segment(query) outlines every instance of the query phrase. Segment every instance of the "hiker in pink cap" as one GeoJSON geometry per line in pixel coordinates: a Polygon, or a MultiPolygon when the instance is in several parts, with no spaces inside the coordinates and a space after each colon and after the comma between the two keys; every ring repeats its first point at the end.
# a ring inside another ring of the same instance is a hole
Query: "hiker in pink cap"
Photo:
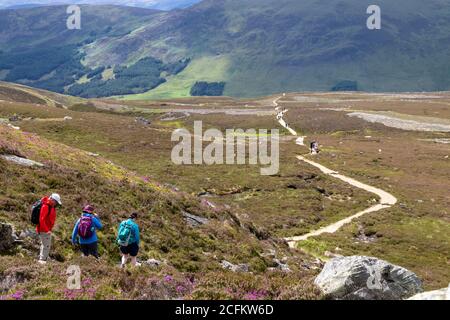
{"type": "Polygon", "coordinates": [[[91,255],[95,257],[95,258],[99,258],[98,249],[98,239],[96,231],[101,229],[103,227],[99,218],[94,212],[95,211],[94,207],[90,205],[86,205],[83,209],[82,217],[77,221],[73,230],[72,237],[72,242],[75,246],[79,242],[83,256],[87,257],[91,255]]]}

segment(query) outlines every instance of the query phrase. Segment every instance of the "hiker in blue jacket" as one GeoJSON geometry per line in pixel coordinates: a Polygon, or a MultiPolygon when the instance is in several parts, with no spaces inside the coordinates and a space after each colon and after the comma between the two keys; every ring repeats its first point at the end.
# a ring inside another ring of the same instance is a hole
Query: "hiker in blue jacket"
{"type": "Polygon", "coordinates": [[[118,230],[118,234],[117,243],[119,244],[122,255],[121,264],[121,268],[124,268],[127,262],[129,257],[131,257],[131,262],[133,266],[140,266],[141,264],[137,262],[137,256],[139,251],[140,237],[139,225],[135,222],[138,216],[138,213],[132,213],[129,218],[121,223],[118,230]]]}
{"type": "Polygon", "coordinates": [[[86,205],[83,209],[82,217],[77,221],[73,230],[72,237],[72,242],[75,246],[79,242],[83,256],[87,257],[91,255],[98,259],[99,258],[98,249],[98,239],[96,231],[102,229],[103,227],[99,218],[94,212],[95,209],[90,205],[86,205]]]}

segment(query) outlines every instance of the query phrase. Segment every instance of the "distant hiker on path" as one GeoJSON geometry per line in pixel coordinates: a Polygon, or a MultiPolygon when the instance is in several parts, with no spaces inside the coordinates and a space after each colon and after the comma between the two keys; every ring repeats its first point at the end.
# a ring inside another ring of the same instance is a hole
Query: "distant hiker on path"
{"type": "Polygon", "coordinates": [[[140,234],[139,227],[135,221],[139,215],[136,213],[132,213],[128,220],[123,221],[120,225],[118,230],[118,234],[117,243],[119,244],[122,255],[121,264],[121,268],[124,268],[127,262],[129,257],[131,257],[131,262],[133,266],[140,266],[141,264],[137,262],[137,257],[139,250],[140,238],[140,234]]]}
{"type": "Polygon", "coordinates": [[[319,147],[319,146],[318,142],[314,141],[312,142],[311,143],[310,148],[311,154],[315,155],[319,153],[320,152],[319,147]]]}
{"type": "Polygon", "coordinates": [[[84,257],[87,257],[91,255],[98,259],[99,258],[98,249],[98,243],[97,230],[101,230],[103,227],[99,218],[96,214],[94,214],[95,209],[90,205],[86,205],[83,209],[82,217],[77,221],[73,230],[72,237],[72,242],[75,246],[78,242],[79,243],[84,257]]]}
{"type": "Polygon", "coordinates": [[[37,232],[41,242],[39,260],[38,262],[41,264],[46,264],[48,259],[51,247],[52,235],[52,231],[56,221],[56,207],[62,205],[61,199],[60,195],[55,193],[50,196],[42,198],[42,199],[33,205],[32,211],[32,215],[31,219],[32,223],[36,225],[36,232],[37,232]]]}

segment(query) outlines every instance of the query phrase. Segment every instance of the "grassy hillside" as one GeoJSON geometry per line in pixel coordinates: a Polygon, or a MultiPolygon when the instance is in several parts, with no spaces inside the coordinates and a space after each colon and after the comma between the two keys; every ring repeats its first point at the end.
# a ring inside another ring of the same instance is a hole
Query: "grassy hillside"
{"type": "Polygon", "coordinates": [[[288,250],[281,237],[301,235],[342,219],[373,205],[374,196],[320,173],[308,164],[296,161],[296,155],[308,152],[307,147],[298,147],[284,130],[280,140],[280,173],[270,177],[260,176],[259,167],[245,165],[177,166],[170,161],[172,146],[170,135],[176,127],[192,129],[193,121],[203,120],[205,128],[269,128],[276,126],[271,97],[254,100],[235,100],[231,98],[195,98],[160,101],[80,100],[22,86],[0,83],[0,123],[11,117],[22,132],[0,124],[0,153],[18,155],[45,163],[44,168],[26,168],[0,160],[0,210],[0,221],[12,223],[20,233],[25,230],[24,243],[14,251],[0,253],[0,278],[13,277],[15,285],[6,291],[0,287],[0,294],[19,294],[24,290],[27,298],[148,298],[272,298],[318,298],[310,280],[320,265],[311,261],[311,256],[329,257],[334,254],[374,256],[408,268],[422,278],[425,289],[443,288],[449,281],[447,260],[449,251],[448,144],[433,142],[450,138],[446,132],[405,131],[347,116],[347,112],[355,111],[395,115],[419,121],[438,118],[445,123],[449,113],[449,95],[445,93],[387,95],[337,93],[289,94],[278,102],[289,109],[286,120],[303,135],[320,142],[323,152],[315,157],[316,161],[348,176],[390,192],[399,199],[398,204],[388,209],[362,217],[333,234],[324,234],[301,243],[300,248],[305,252],[288,250]],[[61,192],[66,205],[61,209],[55,234],[56,246],[49,266],[38,271],[46,276],[43,282],[37,275],[34,259],[38,251],[36,240],[25,234],[30,229],[28,207],[37,197],[54,191],[61,192]],[[134,210],[142,212],[143,242],[142,259],[155,258],[168,263],[159,269],[117,270],[118,252],[112,240],[118,221],[134,210]],[[89,201],[97,207],[106,225],[105,231],[100,234],[102,259],[100,264],[78,259],[79,253],[67,242],[70,231],[82,205],[89,201]],[[81,265],[88,283],[93,280],[95,291],[63,292],[65,268],[73,263],[81,265]],[[252,274],[226,272],[220,265],[221,259],[249,265],[252,274]],[[209,224],[195,227],[188,226],[183,211],[209,219],[209,224]],[[286,261],[293,273],[285,274],[278,269],[274,259],[286,261]],[[64,107],[56,104],[64,99],[64,107]],[[166,282],[167,274],[174,278],[166,282]]]}
{"type": "Polygon", "coordinates": [[[220,80],[227,83],[225,95],[247,97],[285,91],[329,90],[342,80],[358,81],[359,89],[369,91],[422,91],[447,90],[450,86],[448,71],[450,66],[446,54],[449,50],[448,35],[450,31],[449,10],[441,0],[424,3],[417,1],[382,1],[378,3],[382,9],[382,30],[372,32],[366,28],[366,9],[372,2],[349,0],[328,3],[312,0],[305,1],[283,0],[246,1],[230,0],[221,1],[207,0],[186,10],[167,15],[163,21],[145,26],[137,33],[125,38],[119,38],[97,44],[95,57],[101,61],[113,53],[124,61],[137,54],[151,54],[169,60],[181,54],[196,57],[215,55],[228,55],[230,62],[227,69],[220,80]],[[98,53],[103,52],[103,58],[98,53]]]}
{"type": "MultiPolygon", "coordinates": [[[[273,247],[280,253],[289,251],[272,241],[261,242],[245,228],[240,227],[226,211],[213,211],[186,195],[172,191],[156,183],[142,178],[101,158],[94,158],[83,151],[50,142],[33,135],[0,126],[0,154],[14,154],[43,162],[46,166],[41,169],[25,168],[0,160],[1,189],[8,191],[1,196],[0,221],[12,223],[18,232],[30,229],[28,207],[40,195],[56,190],[62,194],[65,206],[59,211],[58,220],[54,234],[54,249],[50,257],[56,261],[51,263],[49,268],[40,268],[38,277],[32,258],[37,254],[37,240],[27,237],[24,243],[12,252],[1,252],[1,276],[14,275],[19,272],[25,277],[9,293],[25,290],[26,298],[52,298],[63,299],[71,294],[84,298],[172,298],[184,296],[245,298],[246,292],[241,291],[242,296],[229,295],[223,286],[209,287],[207,279],[220,272],[224,286],[237,286],[254,290],[262,290],[268,281],[283,282],[286,276],[282,274],[270,274],[264,282],[258,275],[253,279],[221,271],[220,262],[222,258],[234,261],[252,261],[252,270],[257,273],[264,272],[266,261],[260,254],[273,247]],[[130,273],[120,272],[117,266],[119,254],[114,242],[116,225],[133,210],[141,212],[140,224],[143,231],[141,259],[154,258],[167,261],[167,265],[155,270],[143,268],[130,273]],[[80,207],[87,202],[94,203],[105,226],[99,237],[101,257],[100,263],[80,260],[70,243],[71,228],[79,215],[80,207]],[[64,268],[73,263],[81,264],[84,282],[89,279],[96,291],[92,296],[87,292],[67,292],[64,288],[64,268]],[[183,210],[211,219],[204,227],[194,228],[186,224],[182,214],[183,210]],[[155,281],[155,286],[167,287],[166,294],[151,286],[144,288],[130,284],[138,279],[145,282],[155,281]],[[175,278],[174,283],[165,283],[164,277],[169,274],[175,278]],[[184,286],[182,291],[176,290],[177,284],[184,286]],[[195,279],[196,287],[186,279],[195,279]]],[[[316,296],[311,285],[310,289],[298,294],[316,296]]],[[[266,297],[274,297],[286,290],[278,291],[268,292],[266,297]]],[[[301,271],[297,276],[304,277],[309,273],[301,271]]],[[[302,282],[296,280],[296,287],[302,282]]]]}
{"type": "Polygon", "coordinates": [[[80,6],[81,10],[82,26],[81,30],[68,30],[66,26],[66,21],[69,16],[66,12],[68,6],[61,5],[57,6],[13,10],[0,10],[1,21],[0,19],[1,34],[0,38],[2,44],[8,43],[8,46],[2,46],[2,52],[13,52],[18,49],[29,49],[43,47],[50,47],[66,45],[76,45],[85,42],[90,42],[99,38],[125,35],[138,26],[152,19],[152,17],[160,13],[159,11],[139,8],[108,6],[94,6],[84,5],[80,6]]]}
{"type": "MultiPolygon", "coordinates": [[[[24,104],[6,105],[0,111],[0,117],[8,118],[16,113],[22,120],[16,124],[27,131],[37,133],[46,138],[101,155],[140,174],[177,187],[196,196],[206,192],[211,201],[235,206],[256,223],[272,234],[278,236],[290,236],[308,231],[318,225],[322,225],[365,207],[371,195],[353,190],[317,175],[307,166],[302,167],[302,175],[298,174],[298,165],[293,159],[297,152],[295,145],[282,147],[283,152],[280,175],[269,180],[261,176],[258,167],[226,165],[216,166],[177,166],[171,162],[171,151],[174,144],[170,142],[172,133],[175,128],[192,128],[195,120],[203,120],[205,125],[225,130],[229,128],[269,128],[273,126],[274,121],[272,113],[255,117],[252,113],[242,116],[218,113],[192,115],[169,121],[163,119],[172,116],[178,117],[177,111],[171,108],[184,101],[155,103],[152,109],[140,101],[106,102],[96,100],[76,104],[67,110],[41,106],[37,107],[24,104]],[[320,192],[324,188],[336,194],[336,198],[327,198],[320,192]],[[134,118],[138,116],[143,117],[149,121],[151,125],[143,125],[134,118]],[[343,202],[337,200],[351,195],[353,202],[343,202]],[[62,121],[65,116],[72,117],[71,121],[62,121]],[[95,105],[101,106],[102,110],[95,110],[95,105]],[[299,195],[298,188],[303,190],[299,195]],[[278,210],[281,205],[284,211],[278,210]],[[260,204],[265,199],[265,205],[260,204]]],[[[199,98],[201,112],[223,107],[227,109],[239,102],[243,106],[256,102],[236,101],[232,99],[219,99],[199,98]]],[[[188,105],[193,104],[192,100],[183,102],[188,105]]],[[[257,104],[266,105],[263,100],[257,104]]]]}
{"type": "MultiPolygon", "coordinates": [[[[85,63],[83,47],[97,40],[124,36],[161,13],[160,11],[145,9],[111,6],[81,6],[81,19],[82,25],[80,30],[69,30],[66,26],[66,21],[69,16],[66,12],[67,6],[56,6],[14,10],[0,10],[0,80],[25,84],[61,93],[65,92],[75,83],[95,70],[97,66],[90,66],[85,63]]],[[[128,83],[128,87],[135,88],[140,86],[128,83]]],[[[105,68],[112,65],[112,60],[105,68]]],[[[158,73],[150,76],[159,77],[158,73]]]]}
{"type": "MultiPolygon", "coordinates": [[[[154,1],[142,0],[129,0],[131,1],[123,0],[90,0],[88,1],[83,1],[83,3],[93,4],[97,5],[112,4],[124,6],[130,6],[142,8],[147,8],[163,10],[170,10],[176,8],[182,8],[187,7],[199,1],[200,0],[158,0],[154,1]]],[[[17,9],[32,7],[45,6],[54,4],[54,0],[32,0],[31,4],[29,0],[3,0],[1,4],[0,3],[0,8],[17,9]]],[[[72,3],[76,4],[80,1],[72,0],[73,1],[67,0],[63,3],[72,3]]]]}
{"type": "Polygon", "coordinates": [[[208,81],[210,82],[219,81],[228,77],[227,72],[230,66],[229,58],[225,56],[218,56],[214,57],[202,57],[191,62],[184,71],[167,79],[167,82],[154,89],[142,94],[132,95],[128,95],[120,98],[126,100],[164,99],[189,97],[191,89],[197,81],[208,81]]]}
{"type": "MultiPolygon", "coordinates": [[[[382,8],[382,30],[370,31],[366,26],[366,9],[372,2],[355,0],[333,1],[325,4],[312,0],[262,0],[205,0],[189,8],[167,12],[108,6],[82,6],[83,28],[76,32],[65,28],[65,6],[46,7],[16,10],[1,10],[0,15],[0,43],[4,49],[0,53],[0,79],[23,83],[60,92],[69,89],[73,83],[87,80],[82,77],[99,67],[131,66],[143,59],[150,57],[168,64],[185,59],[193,59],[191,69],[179,77],[174,73],[161,77],[162,81],[152,81],[161,75],[157,72],[145,83],[156,83],[152,87],[129,82],[131,93],[141,94],[127,99],[186,97],[193,81],[208,81],[207,76],[218,82],[226,82],[225,96],[250,97],[286,91],[327,91],[343,80],[355,81],[361,91],[429,91],[448,90],[450,86],[448,57],[450,28],[449,7],[442,0],[434,0],[424,3],[417,0],[381,1],[377,3],[382,8]],[[227,63],[206,68],[199,66],[215,56],[226,57],[227,63]]],[[[105,95],[120,95],[109,90],[104,90],[105,95]]],[[[105,79],[99,79],[103,86],[105,79]]]]}
{"type": "MultiPolygon", "coordinates": [[[[47,128],[47,136],[65,132],[68,145],[48,139],[40,135],[19,130],[0,124],[0,155],[15,155],[43,163],[44,167],[23,167],[0,158],[0,189],[5,191],[0,195],[0,223],[8,223],[13,225],[22,242],[15,249],[0,252],[0,279],[9,279],[8,285],[0,286],[0,299],[213,299],[311,299],[321,297],[311,283],[316,272],[307,270],[313,265],[311,258],[298,252],[291,252],[285,243],[264,233],[237,209],[218,204],[214,207],[199,198],[179,190],[165,181],[159,182],[150,177],[116,164],[104,156],[96,156],[86,151],[93,147],[114,148],[114,136],[90,130],[77,129],[78,137],[61,117],[71,115],[77,123],[95,121],[99,130],[102,126],[101,120],[121,126],[131,118],[106,113],[80,112],[80,104],[67,105],[67,109],[55,106],[34,90],[27,93],[19,86],[3,84],[0,88],[0,117],[6,117],[13,112],[22,118],[29,117],[34,120],[23,120],[18,124],[28,126],[26,122],[47,128]],[[65,205],[60,208],[54,234],[54,246],[50,256],[52,261],[45,267],[37,266],[38,241],[32,234],[33,228],[29,222],[29,207],[37,198],[52,192],[60,192],[65,205]],[[155,269],[145,265],[141,268],[124,270],[118,268],[119,252],[115,242],[117,224],[133,210],[142,213],[139,222],[142,230],[141,261],[153,258],[165,263],[155,269]],[[105,227],[99,234],[101,258],[99,262],[80,258],[80,253],[70,243],[71,230],[85,203],[91,203],[96,207],[105,227]],[[82,272],[82,290],[73,291],[66,289],[66,268],[73,264],[80,265],[82,272]],[[251,274],[226,271],[221,266],[222,260],[248,264],[251,274]],[[186,222],[185,212],[209,219],[205,225],[192,226],[186,222]],[[293,272],[287,274],[276,268],[275,258],[286,261],[293,272]]],[[[85,129],[97,127],[85,123],[85,129]]],[[[119,154],[126,155],[128,151],[122,150],[119,154]]]]}
{"type": "MultiPolygon", "coordinates": [[[[156,72],[152,77],[161,77],[164,81],[145,80],[160,86],[131,85],[130,93],[141,94],[128,99],[186,97],[193,78],[198,81],[207,81],[205,71],[217,82],[226,82],[225,96],[250,97],[288,91],[328,91],[341,81],[348,80],[357,82],[358,88],[365,91],[437,91],[450,89],[449,35],[450,31],[450,9],[443,0],[434,0],[424,3],[418,0],[378,1],[382,11],[382,30],[368,31],[366,9],[373,2],[354,0],[333,1],[326,4],[317,0],[205,0],[189,8],[167,12],[109,6],[82,6],[83,28],[76,32],[65,28],[65,6],[0,11],[0,79],[17,82],[61,92],[70,88],[73,83],[87,80],[82,77],[97,68],[129,67],[146,58],[153,58],[167,64],[190,58],[194,65],[184,74],[163,75],[156,72]],[[198,69],[203,62],[215,56],[226,57],[227,64],[198,69]]],[[[105,95],[120,95],[109,90],[103,90],[105,95]]]]}
{"type": "Polygon", "coordinates": [[[61,108],[67,108],[67,107],[77,103],[83,103],[85,100],[81,98],[70,96],[60,94],[49,91],[36,89],[21,85],[4,82],[0,81],[0,100],[6,101],[10,103],[10,104],[19,102],[20,103],[32,103],[51,106],[61,108]]]}

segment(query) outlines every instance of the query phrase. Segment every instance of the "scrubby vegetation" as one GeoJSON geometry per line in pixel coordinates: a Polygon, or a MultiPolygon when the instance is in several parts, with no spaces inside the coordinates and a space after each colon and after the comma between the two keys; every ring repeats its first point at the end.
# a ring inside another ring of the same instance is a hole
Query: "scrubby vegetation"
{"type": "Polygon", "coordinates": [[[439,116],[442,121],[447,121],[450,115],[449,95],[445,93],[433,103],[423,98],[426,103],[418,103],[421,98],[408,95],[414,100],[404,101],[404,96],[388,95],[375,98],[363,93],[344,94],[335,93],[331,94],[293,95],[293,97],[308,97],[312,102],[298,103],[299,107],[290,107],[288,118],[293,127],[303,129],[306,135],[313,136],[323,145],[323,152],[316,157],[316,161],[331,169],[387,191],[396,196],[399,200],[395,206],[363,217],[332,235],[325,234],[300,244],[301,248],[317,256],[323,256],[327,252],[346,255],[358,254],[378,257],[406,268],[414,272],[423,280],[425,289],[429,290],[447,287],[450,280],[448,270],[450,224],[448,218],[450,204],[448,196],[449,168],[449,149],[447,144],[431,143],[423,140],[441,137],[449,137],[449,133],[434,133],[405,131],[357,120],[347,116],[345,112],[327,111],[323,108],[347,108],[351,103],[351,109],[374,112],[390,110],[399,114],[421,116],[428,115],[439,116]],[[315,98],[321,98],[321,102],[317,104],[315,98]]]}
{"type": "Polygon", "coordinates": [[[341,81],[331,88],[331,91],[358,91],[358,86],[357,81],[345,80],[343,81],[341,81]]]}
{"type": "MultiPolygon", "coordinates": [[[[0,277],[18,273],[19,284],[3,295],[8,298],[66,297],[60,288],[67,265],[78,262],[78,253],[68,242],[68,235],[84,201],[93,201],[107,227],[100,235],[102,263],[98,265],[81,260],[83,275],[93,283],[99,298],[236,298],[303,298],[318,297],[310,281],[322,265],[313,263],[315,257],[326,259],[334,254],[374,256],[402,266],[416,273],[423,280],[426,290],[445,287],[449,280],[447,271],[448,243],[448,152],[446,145],[421,141],[435,137],[448,138],[446,133],[405,132],[366,122],[328,108],[348,107],[350,101],[354,109],[385,110],[417,115],[431,114],[446,117],[450,114],[447,95],[433,99],[433,104],[404,101],[404,95],[375,97],[365,94],[320,94],[288,95],[279,102],[289,108],[287,119],[293,128],[301,128],[301,133],[320,141],[322,152],[314,159],[328,167],[394,194],[400,200],[396,206],[361,218],[332,235],[325,234],[301,243],[299,251],[289,251],[284,243],[276,238],[303,234],[360,211],[375,203],[375,197],[322,174],[307,164],[295,161],[296,154],[309,152],[283,135],[280,145],[280,173],[275,176],[261,178],[258,166],[174,166],[170,160],[170,136],[175,127],[192,129],[193,121],[200,120],[222,131],[228,128],[269,128],[275,125],[274,115],[259,114],[260,109],[271,111],[273,98],[257,100],[235,100],[228,98],[196,98],[159,102],[120,102],[109,100],[71,101],[43,91],[5,85],[0,95],[17,97],[21,103],[9,99],[1,104],[0,118],[8,118],[16,114],[20,120],[16,124],[29,134],[2,127],[0,153],[20,155],[44,163],[44,168],[23,168],[1,160],[0,188],[5,191],[0,197],[0,221],[13,223],[19,231],[30,229],[28,206],[40,196],[55,190],[60,191],[67,200],[59,215],[53,257],[56,262],[40,272],[46,274],[44,287],[34,275],[37,240],[29,238],[14,252],[0,257],[4,271],[0,277]],[[145,214],[142,259],[153,258],[168,262],[160,267],[122,272],[116,268],[118,253],[112,240],[117,222],[128,214],[128,208],[145,214]],[[222,259],[238,264],[247,263],[252,274],[227,272],[219,265],[222,259]],[[183,216],[183,211],[209,219],[208,225],[189,227],[183,216]],[[274,261],[274,255],[287,261],[292,274],[281,272],[274,261]],[[67,109],[53,107],[53,97],[66,103],[67,109]],[[237,115],[225,112],[235,108],[251,113],[237,115]],[[178,104],[193,105],[188,115],[178,111],[187,108],[178,104]],[[135,120],[139,117],[148,119],[149,123],[135,120]],[[182,117],[166,121],[175,115],[182,117]],[[408,147],[398,151],[407,142],[408,147]]],[[[67,292],[69,298],[91,298],[92,292],[67,292]]]]}
{"type": "Polygon", "coordinates": [[[147,177],[141,177],[102,158],[93,157],[83,151],[45,140],[33,134],[27,134],[0,126],[1,147],[0,152],[4,154],[16,154],[43,162],[45,168],[27,168],[14,165],[0,159],[0,188],[7,191],[0,197],[0,222],[12,223],[19,233],[31,229],[29,221],[29,205],[43,195],[56,190],[64,197],[64,206],[60,209],[54,235],[54,245],[51,256],[54,261],[49,268],[36,270],[31,259],[38,253],[36,238],[25,236],[21,245],[12,252],[2,254],[0,276],[17,276],[17,283],[6,292],[0,292],[4,297],[74,299],[107,298],[160,299],[212,297],[218,296],[231,298],[252,299],[254,292],[266,292],[258,298],[302,295],[306,298],[319,297],[309,278],[302,278],[309,273],[300,266],[302,259],[291,255],[285,244],[269,238],[262,243],[253,232],[254,227],[223,207],[212,208],[197,199],[158,184],[147,177]],[[141,260],[155,258],[166,262],[155,270],[145,266],[140,270],[122,271],[118,270],[119,253],[115,241],[115,231],[120,220],[125,218],[132,210],[141,212],[142,245],[141,260]],[[70,243],[71,230],[80,213],[80,208],[88,202],[95,205],[106,228],[99,233],[101,260],[97,263],[78,258],[79,254],[70,243]],[[269,280],[262,281],[267,268],[275,266],[267,254],[270,250],[275,250],[276,254],[287,256],[292,265],[293,275],[300,271],[301,279],[290,289],[281,287],[285,273],[274,271],[269,280]],[[70,263],[82,266],[84,286],[80,291],[65,291],[65,270],[70,263]],[[223,259],[237,263],[246,262],[254,273],[262,275],[257,282],[251,277],[222,271],[220,263],[223,259]],[[196,227],[190,226],[184,221],[183,211],[210,219],[207,225],[196,227]],[[218,271],[222,275],[221,285],[212,288],[208,279],[215,279],[218,271]],[[297,286],[308,289],[298,293],[297,286]]]}
{"type": "Polygon", "coordinates": [[[65,47],[52,47],[37,49],[33,49],[18,53],[10,54],[12,53],[7,54],[3,53],[0,57],[0,69],[10,70],[5,80],[10,81],[15,81],[23,79],[34,80],[39,80],[40,78],[54,70],[61,65],[67,63],[67,61],[71,61],[73,56],[75,47],[73,46],[69,46],[65,47]]]}
{"type": "Polygon", "coordinates": [[[93,69],[83,66],[80,62],[84,55],[82,53],[78,53],[75,46],[67,46],[65,47],[51,47],[43,49],[33,50],[19,54],[6,54],[0,55],[0,70],[7,70],[6,81],[30,84],[37,88],[41,88],[60,93],[67,91],[71,95],[89,98],[142,93],[158,86],[166,81],[162,73],[164,72],[168,75],[173,75],[182,71],[188,64],[190,60],[186,59],[172,63],[166,64],[159,60],[150,57],[145,58],[130,66],[115,66],[114,71],[114,77],[110,79],[103,79],[102,75],[106,67],[102,66],[93,69]],[[82,83],[74,83],[84,76],[89,80],[82,83]]]}
{"type": "Polygon", "coordinates": [[[1,257],[0,278],[8,277],[15,287],[8,292],[0,290],[0,300],[7,299],[13,300],[32,299],[89,300],[131,299],[135,300],[206,299],[261,300],[275,299],[292,300],[307,300],[323,298],[319,290],[312,284],[313,276],[307,272],[303,274],[282,274],[273,272],[265,275],[239,274],[228,271],[201,273],[181,273],[175,268],[165,265],[156,269],[144,268],[123,271],[116,267],[112,267],[103,260],[99,263],[88,259],[75,258],[71,261],[48,265],[44,267],[35,266],[33,260],[27,257],[21,259],[22,265],[18,265],[18,259],[11,257],[1,257]],[[78,264],[82,266],[81,290],[70,290],[66,288],[67,278],[66,271],[70,264],[78,264]]]}
{"type": "Polygon", "coordinates": [[[193,87],[192,87],[190,92],[191,96],[222,96],[225,88],[225,82],[214,82],[210,83],[206,82],[196,82],[193,87]]]}
{"type": "Polygon", "coordinates": [[[3,80],[31,84],[36,87],[45,89],[60,93],[64,93],[64,87],[71,84],[82,76],[88,69],[80,63],[82,56],[77,50],[77,47],[73,45],[58,47],[48,47],[35,49],[31,49],[18,53],[5,53],[0,56],[0,69],[8,70],[7,77],[3,80]]]}
{"type": "Polygon", "coordinates": [[[105,69],[100,67],[90,72],[87,76],[91,81],[79,84],[75,84],[69,88],[68,93],[72,95],[88,98],[143,93],[158,86],[166,81],[162,74],[164,72],[171,74],[176,74],[182,71],[188,64],[190,60],[185,60],[170,64],[165,64],[161,61],[153,58],[144,58],[133,65],[128,67],[124,66],[116,66],[114,69],[114,79],[104,80],[101,74],[105,69]]]}

